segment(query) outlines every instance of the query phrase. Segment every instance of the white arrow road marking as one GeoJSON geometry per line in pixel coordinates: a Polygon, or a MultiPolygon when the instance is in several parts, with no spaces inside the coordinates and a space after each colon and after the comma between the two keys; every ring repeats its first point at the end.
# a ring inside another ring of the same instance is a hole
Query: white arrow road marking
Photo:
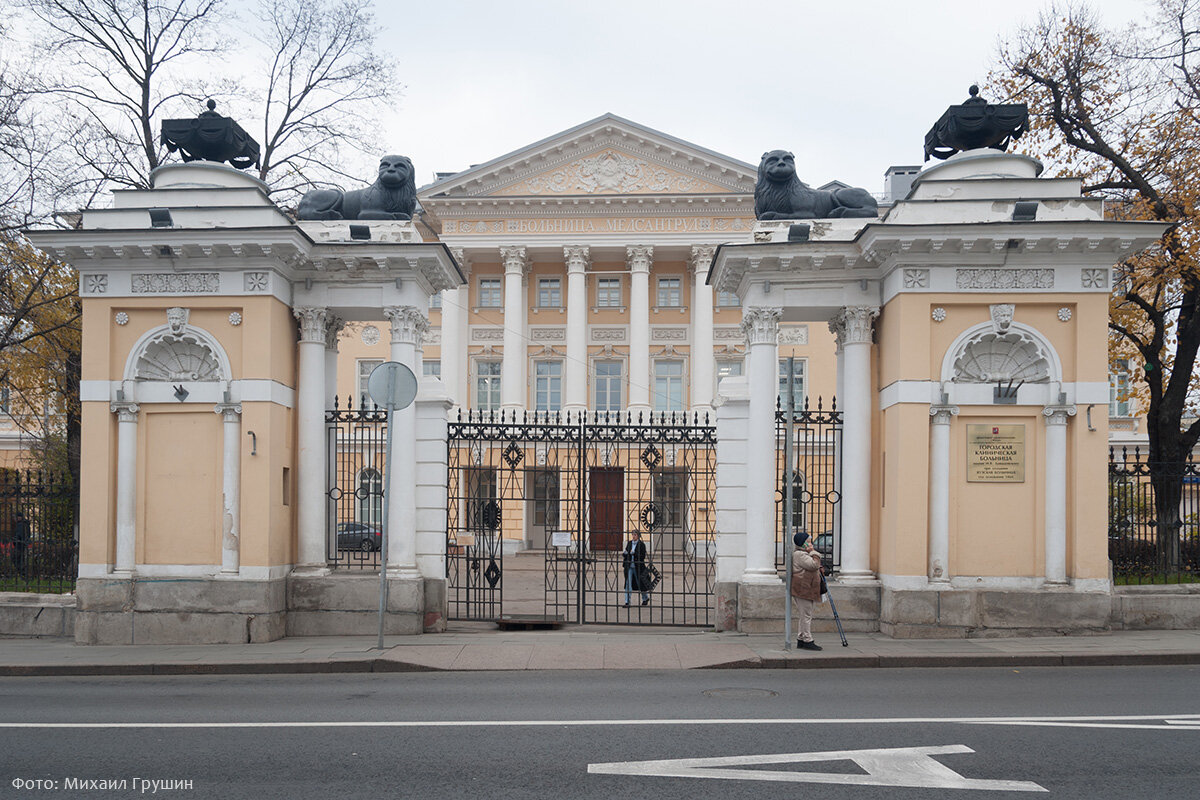
{"type": "Polygon", "coordinates": [[[965,745],[936,746],[795,753],[589,764],[588,773],[646,776],[727,779],[857,785],[1039,792],[1048,791],[1037,783],[1022,781],[984,780],[967,778],[933,759],[933,755],[975,752],[965,745]],[[773,771],[726,768],[732,766],[839,761],[851,760],[868,774],[857,774],[793,771],[773,771]]]}

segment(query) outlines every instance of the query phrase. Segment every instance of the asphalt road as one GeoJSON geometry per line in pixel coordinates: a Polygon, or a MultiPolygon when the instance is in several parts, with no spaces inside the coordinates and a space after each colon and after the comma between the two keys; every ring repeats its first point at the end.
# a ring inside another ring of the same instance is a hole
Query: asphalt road
{"type": "Polygon", "coordinates": [[[167,796],[185,798],[598,798],[651,796],[658,800],[694,798],[919,798],[936,797],[1173,798],[1194,796],[1200,772],[1200,668],[1196,667],[630,672],[417,673],[316,676],[0,679],[0,798],[167,796]]]}

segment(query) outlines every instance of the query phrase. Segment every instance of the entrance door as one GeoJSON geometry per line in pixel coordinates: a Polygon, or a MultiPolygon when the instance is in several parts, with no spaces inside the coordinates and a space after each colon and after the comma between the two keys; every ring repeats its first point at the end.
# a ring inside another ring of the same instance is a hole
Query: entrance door
{"type": "Polygon", "coordinates": [[[624,468],[604,468],[596,467],[589,470],[589,545],[592,550],[618,551],[622,549],[624,536],[624,468]]]}
{"type": "Polygon", "coordinates": [[[527,473],[527,494],[532,497],[532,505],[527,534],[527,546],[532,549],[545,549],[550,546],[550,534],[560,527],[559,522],[560,489],[559,472],[553,469],[534,469],[527,473]]]}

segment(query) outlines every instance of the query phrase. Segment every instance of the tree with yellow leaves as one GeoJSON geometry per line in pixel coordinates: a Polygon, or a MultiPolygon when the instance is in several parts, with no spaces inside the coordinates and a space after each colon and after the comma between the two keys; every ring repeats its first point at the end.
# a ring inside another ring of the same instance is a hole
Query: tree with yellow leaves
{"type": "Polygon", "coordinates": [[[992,74],[992,93],[1029,104],[1030,132],[1021,142],[1023,150],[1046,161],[1053,172],[1081,177],[1086,192],[1105,196],[1107,213],[1113,218],[1175,222],[1160,245],[1118,266],[1110,304],[1110,362],[1135,364],[1133,393],[1145,411],[1160,560],[1167,571],[1178,568],[1182,472],[1178,465],[1185,461],[1200,437],[1196,367],[1200,341],[1200,91],[1200,0],[1160,0],[1156,16],[1145,24],[1122,31],[1106,30],[1087,5],[1053,6],[1001,48],[999,68],[992,74]]]}
{"type": "Polygon", "coordinates": [[[42,468],[68,471],[74,479],[78,477],[80,420],[79,394],[80,312],[76,273],[67,265],[49,258],[15,234],[0,232],[0,386],[7,388],[8,412],[12,419],[39,444],[39,461],[42,468]]]}

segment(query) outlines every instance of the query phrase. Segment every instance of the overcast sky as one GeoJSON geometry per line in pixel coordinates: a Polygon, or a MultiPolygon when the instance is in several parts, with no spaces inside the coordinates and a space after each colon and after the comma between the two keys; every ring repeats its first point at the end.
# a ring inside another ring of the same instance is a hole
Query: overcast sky
{"type": "MultiPolygon", "coordinates": [[[[605,0],[599,2],[536,0],[439,0],[377,4],[405,89],[395,112],[385,116],[380,148],[412,157],[419,185],[430,182],[435,171],[457,171],[489,160],[609,112],[756,166],[765,149],[792,149],[801,178],[814,186],[836,179],[879,193],[887,166],[922,163],[923,136],[948,105],[964,101],[969,84],[984,80],[996,57],[998,40],[1035,19],[1048,0],[956,0],[834,0],[775,2],[753,0],[605,0]]],[[[1106,24],[1116,27],[1146,17],[1153,7],[1149,0],[1104,0],[1096,3],[1106,24]]]]}

